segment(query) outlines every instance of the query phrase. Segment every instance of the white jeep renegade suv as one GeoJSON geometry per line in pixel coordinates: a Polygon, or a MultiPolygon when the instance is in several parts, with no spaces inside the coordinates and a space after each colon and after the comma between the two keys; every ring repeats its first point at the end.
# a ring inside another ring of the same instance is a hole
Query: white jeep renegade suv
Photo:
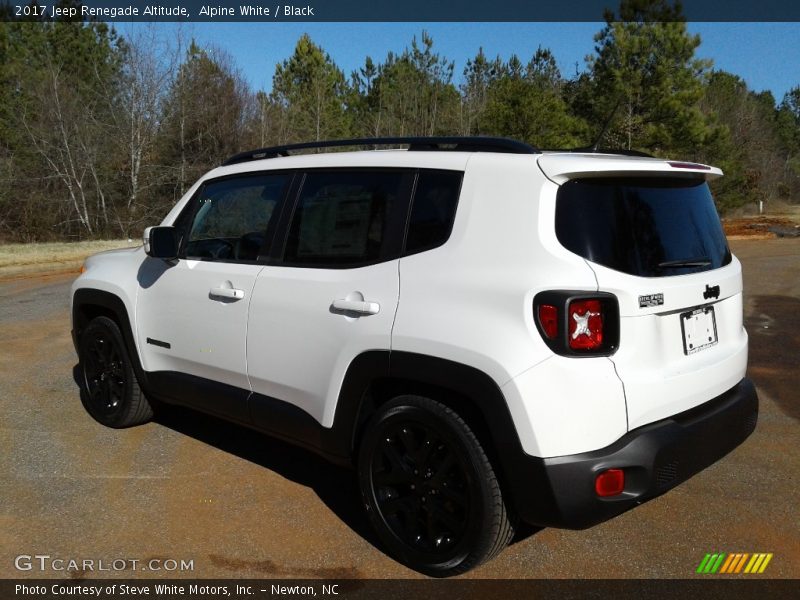
{"type": "Polygon", "coordinates": [[[99,423],[122,428],[149,420],[153,400],[189,406],[296,443],[339,463],[356,465],[366,512],[389,553],[401,562],[429,575],[444,576],[466,571],[497,554],[508,543],[519,520],[542,526],[585,528],[627,510],[674,487],[738,446],[756,427],[759,400],[746,377],[747,337],[743,324],[741,267],[729,250],[706,182],[722,172],[704,165],[617,154],[540,151],[516,141],[493,138],[384,138],[283,146],[239,154],[199,179],[162,222],[145,232],[145,247],[108,252],[89,258],[72,291],[73,336],[79,356],[83,405],[99,423]],[[296,149],[380,144],[406,145],[409,149],[291,155],[296,149]]]}

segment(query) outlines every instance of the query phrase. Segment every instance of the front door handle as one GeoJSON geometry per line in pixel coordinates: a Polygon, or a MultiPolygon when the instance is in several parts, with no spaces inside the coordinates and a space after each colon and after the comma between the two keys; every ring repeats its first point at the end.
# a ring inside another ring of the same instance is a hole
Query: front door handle
{"type": "Polygon", "coordinates": [[[212,297],[235,300],[239,300],[244,298],[245,294],[244,290],[232,288],[222,287],[212,288],[209,292],[210,297],[212,297]]]}
{"type": "Polygon", "coordinates": [[[380,309],[380,305],[376,302],[341,299],[333,300],[332,307],[339,311],[344,311],[367,315],[377,314],[380,309]]]}

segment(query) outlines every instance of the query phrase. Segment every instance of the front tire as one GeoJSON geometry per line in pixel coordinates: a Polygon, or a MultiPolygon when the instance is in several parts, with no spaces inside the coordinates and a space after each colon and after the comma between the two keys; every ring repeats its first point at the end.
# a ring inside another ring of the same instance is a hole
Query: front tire
{"type": "Polygon", "coordinates": [[[442,577],[463,573],[494,557],[509,543],[514,531],[494,470],[477,438],[463,419],[450,408],[429,398],[408,395],[398,397],[380,407],[369,424],[360,447],[358,466],[361,491],[371,523],[392,556],[411,568],[428,575],[442,577]]]}
{"type": "Polygon", "coordinates": [[[139,385],[119,327],[111,318],[101,316],[92,320],[82,333],[79,342],[81,401],[87,412],[101,424],[114,428],[125,428],[146,422],[152,418],[153,414],[152,408],[139,385]]]}

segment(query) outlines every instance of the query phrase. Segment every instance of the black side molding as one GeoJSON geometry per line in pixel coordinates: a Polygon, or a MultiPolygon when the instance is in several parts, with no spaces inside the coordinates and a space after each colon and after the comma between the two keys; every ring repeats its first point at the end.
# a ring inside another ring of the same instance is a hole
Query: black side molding
{"type": "Polygon", "coordinates": [[[251,425],[247,405],[250,391],[215,381],[184,373],[169,371],[155,371],[148,374],[150,388],[148,392],[155,397],[165,402],[185,406],[244,425],[251,425]]]}
{"type": "Polygon", "coordinates": [[[279,399],[192,375],[170,371],[157,371],[148,373],[150,387],[147,392],[166,403],[176,404],[229,420],[312,451],[339,465],[350,466],[358,432],[359,412],[362,408],[364,398],[373,382],[387,376],[389,368],[389,351],[370,351],[357,356],[352,362],[344,379],[332,428],[325,427],[310,414],[298,406],[279,399]]]}
{"type": "Polygon", "coordinates": [[[145,341],[149,344],[167,349],[171,349],[171,345],[170,343],[159,340],[153,338],[147,337],[145,341]]]}

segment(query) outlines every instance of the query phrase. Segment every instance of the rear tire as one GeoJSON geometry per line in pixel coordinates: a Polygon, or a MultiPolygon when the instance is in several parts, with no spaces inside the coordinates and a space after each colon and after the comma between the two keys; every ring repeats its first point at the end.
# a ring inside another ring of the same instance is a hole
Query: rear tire
{"type": "Polygon", "coordinates": [[[125,428],[149,421],[153,415],[152,408],[139,385],[119,327],[111,318],[100,316],[92,320],[82,333],[79,342],[81,401],[87,412],[98,422],[111,428],[125,428]]]}
{"type": "Polygon", "coordinates": [[[512,540],[514,529],[497,478],[484,450],[471,429],[459,415],[444,405],[426,397],[406,395],[398,397],[380,407],[369,423],[360,447],[358,465],[360,488],[371,524],[392,556],[409,567],[427,575],[445,577],[463,573],[496,556],[512,540]]]}

